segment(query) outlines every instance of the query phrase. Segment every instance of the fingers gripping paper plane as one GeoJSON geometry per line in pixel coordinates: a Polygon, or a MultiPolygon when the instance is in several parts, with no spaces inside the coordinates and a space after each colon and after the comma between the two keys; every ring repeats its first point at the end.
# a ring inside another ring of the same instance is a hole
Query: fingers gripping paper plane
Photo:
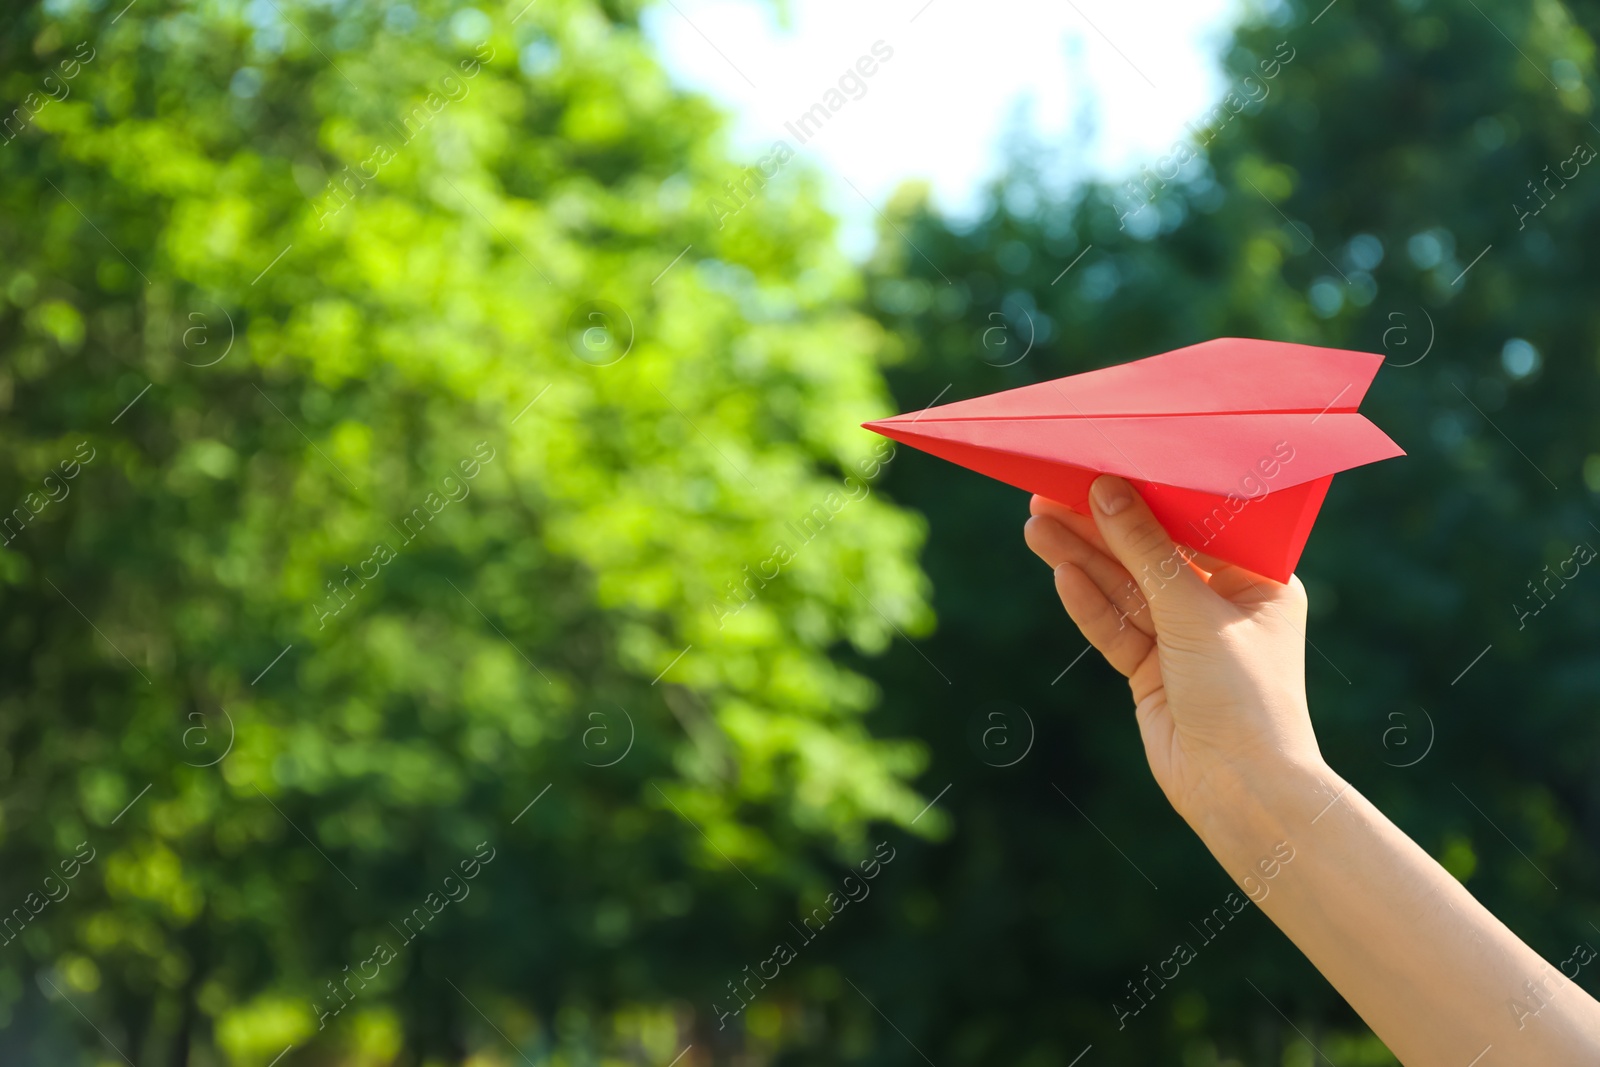
{"type": "Polygon", "coordinates": [[[864,424],[877,433],[1088,514],[1087,488],[1102,473],[1129,479],[1176,542],[1285,583],[1294,571],[1334,473],[1405,453],[1356,409],[1384,359],[1380,355],[1278,342],[1226,337],[1123,364],[864,424]]]}

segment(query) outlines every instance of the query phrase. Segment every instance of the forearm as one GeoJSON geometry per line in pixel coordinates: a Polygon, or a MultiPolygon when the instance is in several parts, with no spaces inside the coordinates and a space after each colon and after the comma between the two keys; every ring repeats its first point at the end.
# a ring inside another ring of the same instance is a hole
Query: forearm
{"type": "Polygon", "coordinates": [[[1320,970],[1407,1067],[1600,1062],[1600,1005],[1522,942],[1437,863],[1346,782],[1321,763],[1230,773],[1213,782],[1187,818],[1225,869],[1320,970]],[[1294,853],[1289,863],[1273,850],[1285,841],[1294,853]]]}

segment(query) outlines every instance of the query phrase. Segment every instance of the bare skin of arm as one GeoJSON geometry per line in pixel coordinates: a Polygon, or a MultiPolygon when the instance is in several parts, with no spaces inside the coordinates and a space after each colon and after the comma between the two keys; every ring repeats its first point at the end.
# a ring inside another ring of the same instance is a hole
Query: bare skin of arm
{"type": "Polygon", "coordinates": [[[1297,578],[1285,585],[1174,545],[1137,493],[1122,479],[1102,477],[1091,487],[1091,519],[1037,496],[1024,532],[1029,547],[1053,568],[1056,589],[1073,623],[1129,684],[1150,768],[1166,796],[1235,881],[1257,885],[1280,842],[1293,848],[1293,862],[1277,865],[1260,907],[1329,980],[1406,1067],[1600,1064],[1600,1004],[1520,940],[1443,868],[1324,763],[1313,732],[1304,683],[1306,594],[1297,578]]]}

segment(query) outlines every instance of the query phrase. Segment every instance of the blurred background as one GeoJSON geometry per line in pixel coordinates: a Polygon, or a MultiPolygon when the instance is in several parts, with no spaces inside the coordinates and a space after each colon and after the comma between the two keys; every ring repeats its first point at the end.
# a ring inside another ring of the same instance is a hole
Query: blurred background
{"type": "Polygon", "coordinates": [[[1360,349],[1387,357],[1363,410],[1410,454],[1336,479],[1300,567],[1312,604],[1308,685],[1326,757],[1549,960],[1595,990],[1600,828],[1595,496],[1600,490],[1594,86],[1600,4],[1498,0],[1019,5],[591,0],[364,4],[351,0],[45,0],[0,11],[0,964],[0,1062],[33,1065],[1021,1065],[1379,1065],[1395,1060],[1256,908],[1201,928],[1236,888],[1165,802],[1146,769],[1125,685],[1078,637],[1021,537],[1026,495],[907,449],[887,450],[860,422],[1233,335],[1360,349]],[[1176,978],[1149,984],[1182,943],[1195,954],[1176,978]]]}

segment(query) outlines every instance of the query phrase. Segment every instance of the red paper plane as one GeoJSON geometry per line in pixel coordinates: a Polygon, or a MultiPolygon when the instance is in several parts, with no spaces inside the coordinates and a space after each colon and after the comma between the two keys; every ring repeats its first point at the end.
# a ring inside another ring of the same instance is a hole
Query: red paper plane
{"type": "Polygon", "coordinates": [[[1405,453],[1356,409],[1384,358],[1374,354],[1270,341],[1224,338],[1123,364],[864,424],[870,430],[1088,514],[1087,488],[1101,473],[1125,477],[1137,488],[1174,541],[1284,583],[1294,571],[1334,473],[1405,453]]]}

